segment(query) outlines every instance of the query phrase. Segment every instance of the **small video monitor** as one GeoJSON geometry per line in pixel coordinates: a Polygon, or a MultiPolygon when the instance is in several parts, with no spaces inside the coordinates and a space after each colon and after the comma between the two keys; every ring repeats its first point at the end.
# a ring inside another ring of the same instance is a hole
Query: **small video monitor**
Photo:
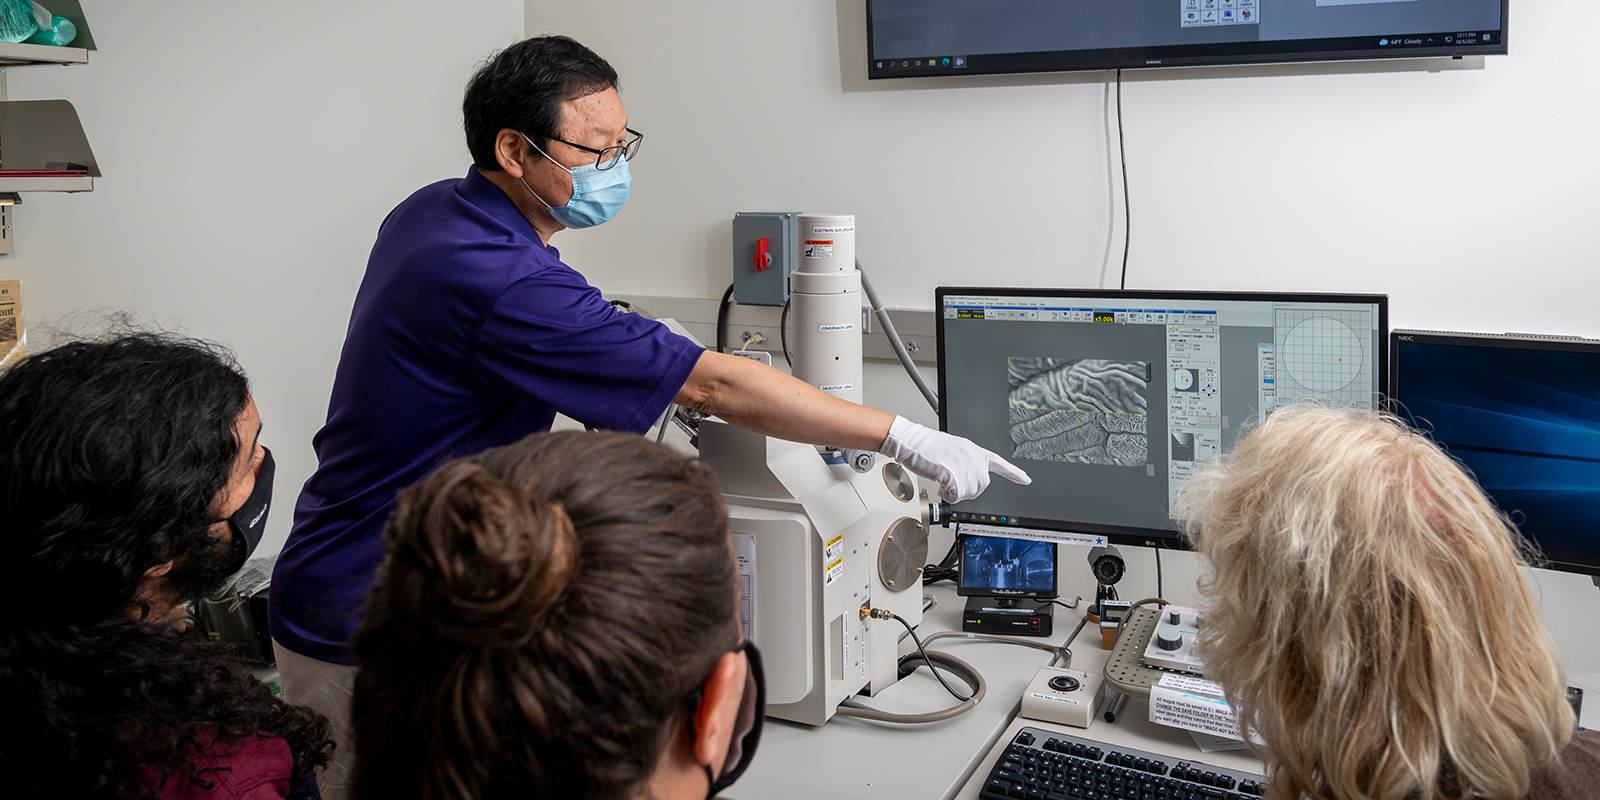
{"type": "Polygon", "coordinates": [[[1057,548],[1056,543],[994,536],[962,535],[961,560],[958,594],[962,596],[985,597],[1055,599],[1058,593],[1056,574],[1057,548]]]}

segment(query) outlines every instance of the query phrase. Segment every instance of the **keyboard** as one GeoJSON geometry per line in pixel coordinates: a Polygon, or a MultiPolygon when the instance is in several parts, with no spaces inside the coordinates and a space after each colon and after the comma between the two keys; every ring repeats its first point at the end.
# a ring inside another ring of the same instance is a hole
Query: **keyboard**
{"type": "Polygon", "coordinates": [[[1266,794],[1267,784],[1263,776],[1027,727],[1016,734],[990,773],[980,793],[981,800],[1251,800],[1266,794]]]}

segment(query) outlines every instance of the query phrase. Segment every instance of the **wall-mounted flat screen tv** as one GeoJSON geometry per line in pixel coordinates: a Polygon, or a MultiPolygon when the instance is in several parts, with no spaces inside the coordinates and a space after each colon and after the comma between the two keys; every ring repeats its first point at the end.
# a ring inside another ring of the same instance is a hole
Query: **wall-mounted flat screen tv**
{"type": "Polygon", "coordinates": [[[1508,0],[868,0],[869,74],[872,79],[1132,68],[1507,54],[1508,0]]]}

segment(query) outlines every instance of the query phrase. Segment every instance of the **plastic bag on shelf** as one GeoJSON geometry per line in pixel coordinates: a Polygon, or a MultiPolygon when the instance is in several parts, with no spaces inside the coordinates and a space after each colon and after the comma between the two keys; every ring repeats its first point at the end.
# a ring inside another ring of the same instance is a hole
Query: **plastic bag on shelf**
{"type": "Polygon", "coordinates": [[[42,27],[34,34],[26,39],[24,43],[54,46],[68,46],[76,37],[77,33],[75,23],[64,17],[56,16],[51,19],[50,27],[42,27]]]}
{"type": "Polygon", "coordinates": [[[31,0],[0,0],[0,41],[11,42],[21,42],[38,32],[40,28],[31,0]]]}

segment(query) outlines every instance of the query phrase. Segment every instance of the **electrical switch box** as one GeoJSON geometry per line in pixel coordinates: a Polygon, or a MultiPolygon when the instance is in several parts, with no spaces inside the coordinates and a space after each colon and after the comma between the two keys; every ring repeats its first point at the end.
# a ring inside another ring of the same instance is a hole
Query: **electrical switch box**
{"type": "Polygon", "coordinates": [[[789,279],[796,257],[796,219],[799,212],[738,212],[734,217],[732,240],[734,299],[741,305],[783,306],[788,297],[789,279]]]}

